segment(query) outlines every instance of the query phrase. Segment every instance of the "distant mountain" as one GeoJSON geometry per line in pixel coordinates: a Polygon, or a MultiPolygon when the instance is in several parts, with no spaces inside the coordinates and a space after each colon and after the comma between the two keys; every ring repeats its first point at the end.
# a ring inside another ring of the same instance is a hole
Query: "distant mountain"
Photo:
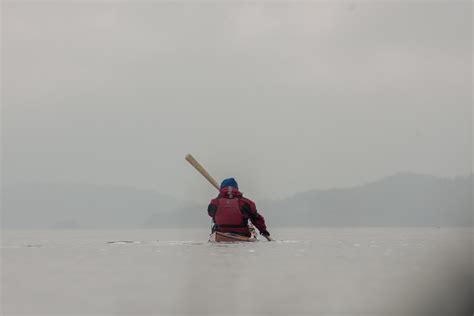
{"type": "Polygon", "coordinates": [[[472,204],[473,189],[472,184],[472,176],[460,177],[450,179],[407,173],[399,173],[375,182],[360,186],[351,188],[324,190],[315,190],[298,194],[288,199],[277,201],[267,201],[261,204],[261,208],[265,213],[270,225],[285,226],[427,226],[472,226],[473,211],[472,204]]]}
{"type": "MultiPolygon", "coordinates": [[[[473,194],[472,175],[450,179],[406,173],[400,173],[366,185],[350,188],[308,191],[284,200],[257,201],[257,206],[264,214],[270,227],[281,226],[317,227],[326,226],[471,226],[473,217],[472,198],[473,194]]],[[[61,229],[88,228],[126,228],[209,227],[210,220],[206,212],[206,204],[198,205],[179,201],[153,191],[114,186],[98,186],[79,184],[24,184],[2,188],[2,226],[8,228],[57,228],[61,229]]]]}
{"type": "Polygon", "coordinates": [[[150,190],[142,190],[128,187],[75,184],[22,184],[2,188],[2,226],[14,228],[61,228],[65,229],[78,228],[105,228],[138,227],[143,225],[144,220],[156,212],[170,212],[184,204],[172,198],[150,190]]]}
{"type": "Polygon", "coordinates": [[[164,228],[168,227],[179,228],[202,227],[210,227],[211,223],[211,219],[207,213],[207,205],[187,205],[189,206],[180,207],[169,212],[154,212],[151,216],[147,217],[143,223],[142,227],[147,228],[164,228]]]}

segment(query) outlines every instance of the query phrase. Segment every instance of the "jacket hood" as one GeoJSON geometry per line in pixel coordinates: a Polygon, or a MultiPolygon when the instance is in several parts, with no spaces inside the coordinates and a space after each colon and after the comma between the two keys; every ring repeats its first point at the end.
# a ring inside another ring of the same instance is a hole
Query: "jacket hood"
{"type": "Polygon", "coordinates": [[[220,189],[219,196],[217,197],[227,197],[227,198],[231,196],[234,197],[242,197],[243,194],[236,188],[234,187],[229,186],[220,189]]]}

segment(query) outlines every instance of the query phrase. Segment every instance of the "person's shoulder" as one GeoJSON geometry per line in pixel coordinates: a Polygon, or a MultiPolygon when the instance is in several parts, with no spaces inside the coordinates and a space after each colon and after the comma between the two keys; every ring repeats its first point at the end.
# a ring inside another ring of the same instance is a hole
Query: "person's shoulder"
{"type": "Polygon", "coordinates": [[[210,202],[210,204],[218,204],[219,198],[217,197],[215,198],[213,198],[210,202]]]}

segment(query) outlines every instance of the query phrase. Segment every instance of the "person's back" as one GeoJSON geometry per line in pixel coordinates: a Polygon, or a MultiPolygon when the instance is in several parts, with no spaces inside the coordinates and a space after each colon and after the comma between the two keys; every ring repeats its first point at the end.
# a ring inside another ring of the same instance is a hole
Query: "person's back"
{"type": "Polygon", "coordinates": [[[262,235],[267,237],[270,236],[266,226],[264,217],[258,213],[254,202],[244,197],[238,189],[238,185],[234,178],[230,178],[224,180],[221,184],[218,197],[212,200],[208,207],[208,213],[213,219],[214,225],[213,230],[224,232],[229,232],[251,237],[251,234],[248,225],[248,219],[259,230],[262,235]]]}

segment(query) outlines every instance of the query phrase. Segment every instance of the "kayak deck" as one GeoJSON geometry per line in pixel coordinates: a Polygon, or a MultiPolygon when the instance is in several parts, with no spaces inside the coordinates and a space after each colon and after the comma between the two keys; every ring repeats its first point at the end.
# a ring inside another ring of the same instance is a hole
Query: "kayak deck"
{"type": "Polygon", "coordinates": [[[211,233],[209,240],[211,242],[254,242],[259,240],[255,237],[248,237],[236,234],[231,233],[217,232],[218,231],[211,233]]]}

